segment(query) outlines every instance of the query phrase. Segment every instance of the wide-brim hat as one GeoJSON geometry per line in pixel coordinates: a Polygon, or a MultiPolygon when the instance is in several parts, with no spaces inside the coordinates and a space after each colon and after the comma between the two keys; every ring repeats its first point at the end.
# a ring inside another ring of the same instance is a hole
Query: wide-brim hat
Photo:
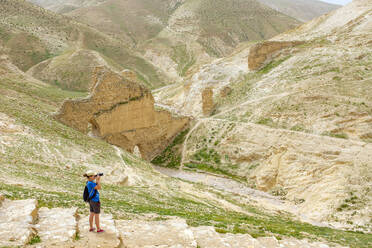
{"type": "Polygon", "coordinates": [[[92,170],[90,170],[86,171],[87,172],[83,175],[85,176],[89,176],[88,177],[96,175],[97,173],[92,170]]]}

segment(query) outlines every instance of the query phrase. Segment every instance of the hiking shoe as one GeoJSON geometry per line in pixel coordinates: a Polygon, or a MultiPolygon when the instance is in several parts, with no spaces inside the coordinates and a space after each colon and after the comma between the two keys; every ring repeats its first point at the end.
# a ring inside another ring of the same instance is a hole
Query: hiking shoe
{"type": "Polygon", "coordinates": [[[97,233],[100,233],[105,231],[103,229],[99,229],[98,231],[97,229],[97,233]]]}
{"type": "Polygon", "coordinates": [[[91,232],[95,231],[95,228],[91,228],[90,227],[89,232],[91,232]]]}

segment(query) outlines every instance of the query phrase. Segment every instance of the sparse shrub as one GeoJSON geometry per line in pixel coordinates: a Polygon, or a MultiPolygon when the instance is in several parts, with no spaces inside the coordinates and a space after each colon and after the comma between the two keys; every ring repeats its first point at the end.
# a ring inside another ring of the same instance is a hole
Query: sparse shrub
{"type": "Polygon", "coordinates": [[[348,135],[344,133],[337,133],[327,132],[323,132],[322,135],[324,136],[328,136],[336,138],[348,139],[348,135]]]}
{"type": "Polygon", "coordinates": [[[339,76],[334,76],[332,79],[336,81],[341,81],[342,78],[339,76]]]}
{"type": "Polygon", "coordinates": [[[265,74],[269,72],[274,68],[278,66],[290,57],[291,56],[287,56],[278,60],[271,61],[269,64],[265,65],[262,69],[258,71],[258,73],[263,74],[265,74]]]}
{"type": "Polygon", "coordinates": [[[80,240],[80,234],[78,230],[75,234],[74,239],[76,241],[80,240]]]}
{"type": "Polygon", "coordinates": [[[156,165],[172,168],[178,167],[180,165],[181,161],[181,156],[177,149],[183,142],[187,133],[188,133],[189,129],[187,129],[178,134],[170,145],[159,155],[154,158],[151,162],[156,165]]]}
{"type": "Polygon", "coordinates": [[[300,125],[296,125],[290,128],[292,129],[289,130],[301,132],[305,130],[306,129],[302,126],[300,125]]]}
{"type": "Polygon", "coordinates": [[[270,127],[274,126],[274,121],[270,118],[262,118],[255,123],[257,124],[269,126],[272,126],[270,127]]]}
{"type": "Polygon", "coordinates": [[[213,149],[203,148],[193,155],[193,158],[198,161],[209,162],[214,162],[218,164],[221,162],[221,157],[218,153],[218,152],[213,149]]]}
{"type": "Polygon", "coordinates": [[[222,234],[229,232],[227,230],[220,228],[215,228],[215,231],[219,233],[223,233],[222,234]]]}
{"type": "Polygon", "coordinates": [[[31,245],[38,243],[42,242],[41,241],[41,239],[38,235],[34,235],[36,236],[33,236],[31,240],[30,240],[28,244],[31,245]]]}

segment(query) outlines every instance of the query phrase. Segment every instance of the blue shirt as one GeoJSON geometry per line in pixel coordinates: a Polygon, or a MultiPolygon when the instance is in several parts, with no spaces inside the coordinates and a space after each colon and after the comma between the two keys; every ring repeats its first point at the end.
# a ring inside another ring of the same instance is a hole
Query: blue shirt
{"type": "MultiPolygon", "coordinates": [[[[89,198],[90,197],[94,194],[95,189],[94,188],[98,185],[93,181],[88,181],[87,186],[89,194],[89,198]]],[[[94,196],[91,200],[94,202],[99,202],[99,194],[98,190],[96,190],[97,192],[95,196],[95,198],[94,196]]]]}

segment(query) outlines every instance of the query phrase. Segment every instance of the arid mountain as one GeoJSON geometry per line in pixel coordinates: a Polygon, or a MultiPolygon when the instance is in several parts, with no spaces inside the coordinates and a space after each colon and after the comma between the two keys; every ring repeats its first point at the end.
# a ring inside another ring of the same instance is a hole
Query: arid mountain
{"type": "MultiPolygon", "coordinates": [[[[254,0],[236,0],[230,1],[220,0],[216,1],[206,0],[188,0],[184,1],[164,0],[149,1],[145,0],[131,0],[127,1],[121,0],[109,0],[97,5],[88,6],[84,3],[81,7],[65,14],[79,21],[97,29],[110,36],[121,40],[135,51],[140,53],[156,67],[160,68],[161,72],[176,81],[180,81],[192,66],[209,62],[213,58],[225,56],[241,42],[249,40],[260,40],[269,38],[279,33],[294,27],[300,23],[295,19],[274,10],[254,0]]],[[[38,2],[43,6],[49,8],[47,3],[38,2]]]]}
{"type": "Polygon", "coordinates": [[[33,3],[57,13],[66,13],[82,7],[93,6],[97,5],[106,1],[107,0],[31,0],[29,1],[33,3]]]}
{"type": "Polygon", "coordinates": [[[50,1],[46,0],[33,0],[32,2],[53,11],[67,15],[78,21],[93,27],[110,36],[121,40],[134,51],[138,52],[154,66],[173,81],[179,82],[191,70],[197,66],[209,62],[215,58],[226,56],[241,42],[268,39],[299,24],[299,20],[308,20],[336,8],[337,6],[315,1],[309,1],[292,2],[284,0],[272,3],[268,1],[246,0],[234,0],[230,1],[222,0],[155,0],[151,1],[145,0],[103,0],[99,1],[67,0],[50,1]]]}
{"type": "Polygon", "coordinates": [[[260,0],[258,1],[280,12],[297,19],[297,20],[305,22],[324,14],[328,13],[342,6],[338,5],[332,4],[321,1],[315,0],[260,0]]]}
{"type": "Polygon", "coordinates": [[[303,223],[297,220],[300,216],[295,217],[283,213],[283,209],[287,209],[285,203],[280,199],[254,191],[254,194],[240,195],[232,194],[223,190],[213,189],[200,184],[193,184],[163,175],[153,169],[150,164],[97,138],[88,136],[64,125],[52,118],[51,113],[57,111],[64,99],[84,97],[85,93],[67,91],[32,78],[15,67],[6,56],[0,56],[0,169],[0,223],[12,228],[0,230],[0,246],[60,247],[64,248],[73,246],[79,248],[99,245],[103,247],[118,247],[123,241],[127,247],[138,247],[138,243],[147,246],[155,244],[195,248],[226,247],[243,247],[239,244],[251,244],[263,248],[268,246],[278,248],[292,244],[323,248],[329,243],[337,246],[355,244],[359,247],[369,247],[364,234],[349,232],[303,223]],[[106,232],[99,235],[88,232],[87,206],[81,198],[85,181],[81,175],[89,169],[105,173],[102,182],[104,188],[99,192],[104,212],[101,216],[101,224],[106,232]],[[238,227],[240,232],[235,234],[238,227]]]}
{"type": "Polygon", "coordinates": [[[153,161],[167,166],[174,156],[171,151],[181,155],[181,166],[210,171],[241,179],[261,190],[281,195],[285,198],[297,203],[303,213],[310,214],[314,220],[332,222],[339,226],[371,231],[371,224],[368,217],[371,213],[367,206],[372,205],[371,180],[372,129],[372,73],[371,69],[372,53],[372,4],[371,0],[357,0],[331,13],[320,17],[295,29],[279,35],[264,43],[246,43],[237,48],[232,55],[203,66],[182,83],[154,91],[158,104],[195,117],[195,126],[184,137],[183,146],[167,149],[163,155],[153,161]],[[259,63],[255,69],[250,68],[255,63],[259,63]]]}
{"type": "MultiPolygon", "coordinates": [[[[78,23],[69,18],[49,11],[22,0],[17,0],[11,1],[5,0],[1,2],[0,17],[0,51],[8,55],[14,64],[22,70],[25,71],[37,64],[49,58],[54,58],[61,55],[58,61],[64,61],[63,64],[71,67],[79,61],[69,61],[71,57],[67,55],[81,49],[104,59],[106,63],[120,70],[127,68],[131,69],[136,72],[141,80],[149,87],[156,87],[169,81],[157,69],[145,60],[127,48],[126,43],[122,41],[106,35],[98,31],[83,24],[78,23]]],[[[69,75],[56,75],[56,78],[51,77],[46,81],[50,82],[59,81],[69,75]]],[[[70,83],[61,81],[60,84],[66,87],[70,83]]],[[[83,83],[86,90],[89,81],[83,83]]],[[[34,70],[43,69],[43,66],[39,66],[34,70]]],[[[40,72],[40,76],[47,74],[46,72],[40,72]]],[[[63,71],[59,68],[55,68],[54,71],[63,71]]],[[[83,69],[80,73],[87,73],[83,69]]],[[[87,56],[82,56],[83,60],[87,56]]],[[[80,84],[76,88],[81,88],[80,84]]],[[[66,81],[71,81],[71,78],[66,81]]],[[[43,80],[47,78],[42,77],[43,80]]]]}
{"type": "Polygon", "coordinates": [[[219,0],[215,1],[203,0],[196,1],[186,1],[175,10],[169,18],[166,28],[161,31],[157,36],[145,43],[139,48],[147,59],[165,71],[169,71],[180,76],[184,77],[192,66],[197,66],[206,62],[214,58],[222,57],[232,52],[235,47],[242,42],[253,40],[259,40],[266,39],[273,36],[277,33],[287,30],[299,24],[298,21],[273,10],[253,0],[237,0],[229,1],[219,0]]]}
{"type": "MultiPolygon", "coordinates": [[[[173,51],[176,71],[181,82],[151,91],[133,81],[137,78],[156,88],[162,74],[120,39],[20,0],[0,0],[1,53],[0,64],[0,226],[0,247],[106,247],[163,247],[208,248],[255,247],[259,248],[304,247],[324,248],[335,247],[370,248],[372,244],[371,232],[372,178],[371,113],[372,99],[371,0],[358,0],[336,11],[264,42],[250,41],[231,46],[232,53],[218,59],[207,53],[199,35],[208,32],[192,19],[205,1],[172,1],[176,6],[168,29],[163,29],[153,38],[137,47],[153,64],[167,63],[170,52],[162,57],[153,51],[173,51]],[[88,169],[104,173],[100,195],[103,211],[101,223],[105,233],[89,232],[87,206],[81,199],[85,181],[82,175],[88,169]],[[190,128],[167,140],[168,146],[152,163],[180,169],[159,168],[141,159],[139,155],[158,153],[151,144],[162,142],[173,126],[166,110],[186,114],[193,118],[190,128]],[[63,119],[72,126],[81,122],[88,134],[76,130],[58,121],[55,114],[61,107],[76,116],[64,115],[63,119]],[[114,142],[134,153],[129,153],[104,141],[113,132],[120,142],[114,142]],[[78,92],[92,86],[86,82],[94,70],[93,93],[78,92]],[[194,62],[196,50],[201,53],[205,62],[214,61],[203,65],[194,62]],[[181,42],[187,32],[191,43],[181,42]],[[152,53],[145,54],[152,45],[152,53]],[[162,44],[156,40],[164,37],[162,44]],[[142,144],[149,146],[144,150],[142,144]]],[[[224,32],[220,36],[213,31],[204,39],[222,39],[213,48],[226,46],[230,41],[224,32]]],[[[243,28],[232,21],[226,28],[232,32],[243,28]]]]}

